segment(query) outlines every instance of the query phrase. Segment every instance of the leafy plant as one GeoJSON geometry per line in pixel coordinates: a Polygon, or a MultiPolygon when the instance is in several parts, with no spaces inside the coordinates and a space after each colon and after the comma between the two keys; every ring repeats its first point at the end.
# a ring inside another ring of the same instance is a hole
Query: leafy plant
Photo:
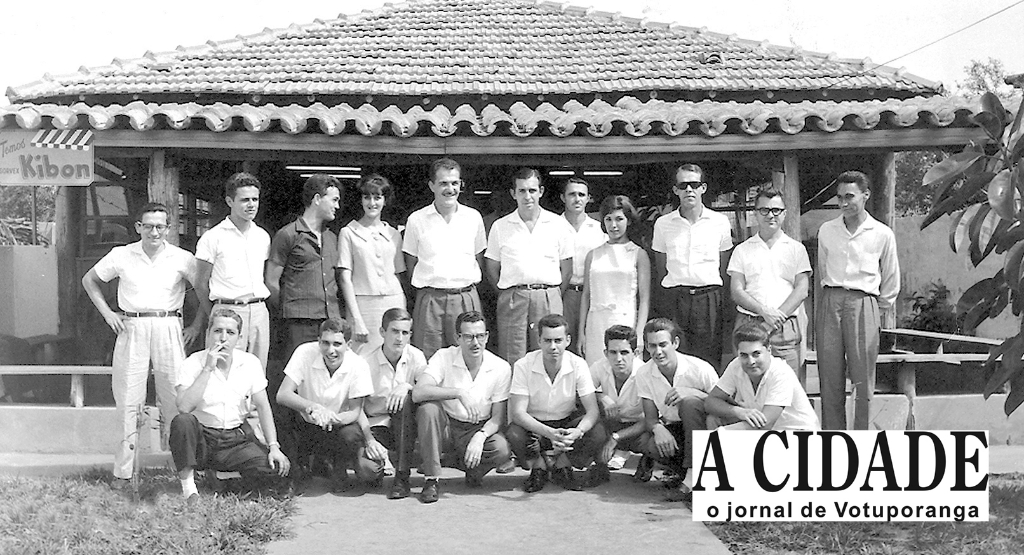
{"type": "Polygon", "coordinates": [[[949,333],[954,333],[957,329],[957,321],[955,308],[950,301],[951,291],[939,280],[930,284],[925,290],[914,295],[911,315],[905,322],[906,327],[916,330],[949,333]]]}
{"type": "MultiPolygon", "coordinates": [[[[1024,98],[1013,117],[1004,107],[998,96],[987,91],[981,98],[982,110],[973,117],[975,123],[984,130],[989,139],[986,144],[971,143],[960,152],[931,167],[923,178],[923,186],[935,188],[931,211],[921,225],[922,229],[946,214],[954,214],[948,239],[954,252],[966,250],[975,267],[990,254],[1004,255],[1004,266],[996,274],[973,285],[961,297],[956,307],[964,329],[971,330],[986,319],[996,317],[1009,305],[1016,317],[1024,311],[1024,214],[1021,201],[1024,191],[1024,167],[1020,163],[1024,153],[1024,131],[1021,126],[1024,98]]],[[[1002,363],[986,385],[984,393],[987,398],[1009,381],[1011,389],[1004,406],[1004,412],[1009,416],[1024,400],[1024,326],[1016,334],[991,351],[985,368],[990,371],[996,368],[998,359],[1002,356],[1002,363]]]]}

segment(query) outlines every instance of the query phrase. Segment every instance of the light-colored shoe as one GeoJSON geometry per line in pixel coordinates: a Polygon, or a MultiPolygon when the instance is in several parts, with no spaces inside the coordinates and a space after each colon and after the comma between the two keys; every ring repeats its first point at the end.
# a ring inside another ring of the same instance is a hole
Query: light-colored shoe
{"type": "Polygon", "coordinates": [[[607,465],[610,470],[619,470],[623,468],[630,457],[630,453],[622,450],[616,450],[607,465]]]}

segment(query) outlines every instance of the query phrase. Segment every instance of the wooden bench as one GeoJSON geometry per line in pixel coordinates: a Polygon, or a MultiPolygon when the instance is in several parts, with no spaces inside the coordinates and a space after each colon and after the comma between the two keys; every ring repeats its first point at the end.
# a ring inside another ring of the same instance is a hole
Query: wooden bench
{"type": "Polygon", "coordinates": [[[7,375],[71,375],[70,398],[71,406],[78,408],[84,406],[84,375],[112,375],[112,366],[85,366],[63,365],[0,365],[0,376],[7,375]]]}

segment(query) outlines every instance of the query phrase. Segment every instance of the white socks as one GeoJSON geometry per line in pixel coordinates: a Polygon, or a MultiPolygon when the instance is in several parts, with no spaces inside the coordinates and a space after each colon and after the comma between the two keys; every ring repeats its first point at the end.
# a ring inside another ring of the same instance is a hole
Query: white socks
{"type": "Polygon", "coordinates": [[[183,497],[187,499],[192,495],[198,493],[197,487],[194,478],[194,474],[190,474],[187,478],[180,479],[182,490],[183,497]]]}

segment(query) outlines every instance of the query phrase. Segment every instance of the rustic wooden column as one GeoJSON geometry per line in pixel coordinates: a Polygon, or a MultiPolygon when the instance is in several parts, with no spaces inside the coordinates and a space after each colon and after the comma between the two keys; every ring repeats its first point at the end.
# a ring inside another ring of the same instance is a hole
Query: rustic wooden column
{"type": "Polygon", "coordinates": [[[82,215],[85,199],[86,187],[59,187],[55,204],[55,217],[54,246],[56,250],[58,278],[58,298],[59,334],[73,334],[76,330],[77,301],[81,287],[80,282],[82,276],[78,269],[79,240],[86,234],[82,222],[82,215]]]}
{"type": "Polygon", "coordinates": [[[799,171],[799,162],[797,156],[784,156],[784,183],[781,189],[784,203],[787,208],[783,229],[789,236],[799,241],[803,240],[801,229],[801,210],[802,204],[799,171]]]}
{"type": "Polygon", "coordinates": [[[168,209],[168,217],[170,228],[166,240],[173,245],[179,245],[179,170],[174,164],[173,157],[162,150],[156,150],[150,155],[147,188],[150,202],[163,203],[168,209]]]}

